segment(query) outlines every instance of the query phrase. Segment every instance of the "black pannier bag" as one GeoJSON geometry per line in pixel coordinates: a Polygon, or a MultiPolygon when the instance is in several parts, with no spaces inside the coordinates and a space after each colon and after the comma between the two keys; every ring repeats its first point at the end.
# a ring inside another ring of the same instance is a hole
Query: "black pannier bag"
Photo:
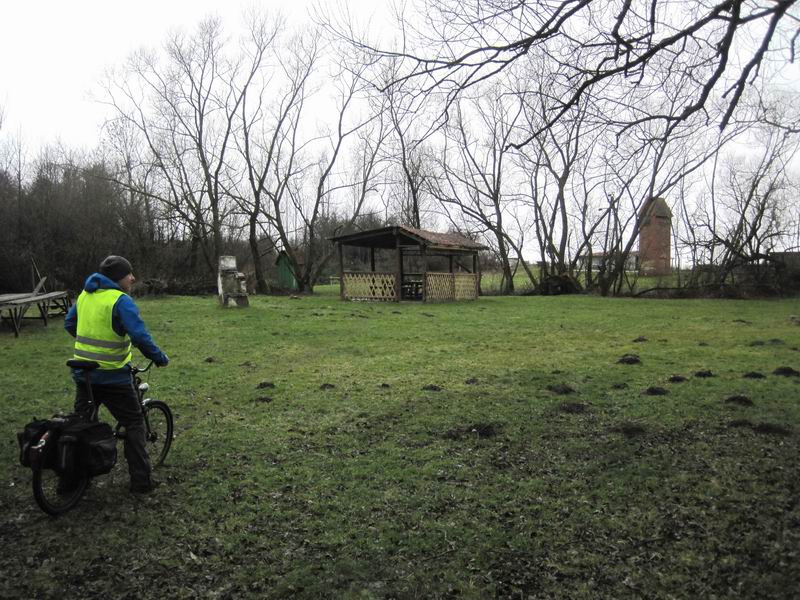
{"type": "Polygon", "coordinates": [[[57,416],[49,420],[36,420],[26,425],[23,431],[17,434],[20,451],[20,463],[26,467],[31,467],[30,456],[30,449],[35,446],[46,431],[52,431],[43,455],[41,468],[52,469],[62,475],[83,474],[92,477],[110,472],[116,463],[117,456],[116,441],[110,424],[98,422],[87,422],[82,415],[57,416]]]}
{"type": "Polygon", "coordinates": [[[78,466],[78,457],[77,459],[79,439],[77,435],[66,430],[66,429],[59,435],[57,447],[58,451],[54,470],[62,475],[71,475],[75,473],[78,466]]]}
{"type": "Polygon", "coordinates": [[[61,475],[72,475],[79,466],[77,451],[79,440],[79,430],[87,424],[85,417],[78,414],[72,414],[67,416],[54,418],[50,422],[52,431],[51,436],[50,450],[47,454],[49,458],[45,459],[45,468],[51,468],[61,475]]]}
{"type": "Polygon", "coordinates": [[[78,451],[77,457],[84,474],[91,477],[108,473],[113,469],[117,460],[117,452],[116,439],[109,423],[93,422],[84,424],[84,428],[78,437],[79,442],[77,447],[78,451]]]}
{"type": "Polygon", "coordinates": [[[17,433],[18,442],[20,453],[19,459],[22,466],[27,467],[31,467],[30,458],[30,448],[36,445],[39,441],[42,435],[47,431],[50,421],[48,420],[36,420],[36,419],[24,426],[23,431],[17,433]]]}
{"type": "MultiPolygon", "coordinates": [[[[56,415],[47,420],[35,420],[25,426],[24,430],[17,435],[20,452],[20,464],[25,467],[32,468],[36,466],[45,469],[53,469],[60,473],[69,473],[74,467],[73,453],[68,452],[69,445],[63,451],[61,441],[63,432],[84,423],[86,418],[77,414],[69,415],[56,415]],[[36,459],[41,463],[34,466],[31,462],[33,455],[31,451],[39,442],[41,438],[47,431],[51,432],[44,450],[36,459]]],[[[70,441],[69,437],[65,440],[68,445],[70,441]]]]}

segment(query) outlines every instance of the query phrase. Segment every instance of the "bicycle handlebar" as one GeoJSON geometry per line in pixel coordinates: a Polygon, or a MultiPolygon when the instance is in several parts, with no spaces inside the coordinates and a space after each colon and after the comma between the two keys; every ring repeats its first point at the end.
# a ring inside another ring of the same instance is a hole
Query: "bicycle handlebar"
{"type": "Polygon", "coordinates": [[[143,368],[133,365],[131,368],[132,373],[135,375],[140,373],[144,373],[150,370],[151,367],[153,366],[154,362],[152,359],[147,366],[148,367],[143,368]]]}

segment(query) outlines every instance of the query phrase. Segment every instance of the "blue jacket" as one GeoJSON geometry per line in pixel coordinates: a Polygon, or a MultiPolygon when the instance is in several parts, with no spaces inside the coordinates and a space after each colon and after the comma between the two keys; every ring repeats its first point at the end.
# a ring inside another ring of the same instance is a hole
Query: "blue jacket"
{"type": "MultiPolygon", "coordinates": [[[[131,340],[132,344],[139,349],[144,356],[162,366],[168,364],[168,359],[165,353],[155,344],[141,317],[137,306],[129,295],[124,294],[119,297],[113,308],[112,315],[112,327],[117,334],[121,336],[127,334],[131,340]]],[[[130,364],[120,369],[108,370],[96,370],[91,373],[91,384],[104,385],[131,385],[131,373],[130,364]]],[[[85,280],[84,289],[87,293],[91,293],[99,289],[121,289],[114,281],[99,273],[94,273],[85,280]]],[[[78,316],[76,303],[70,308],[64,322],[65,330],[76,337],[78,316]]],[[[84,382],[84,375],[82,370],[73,370],[73,379],[77,382],[84,382]]]]}

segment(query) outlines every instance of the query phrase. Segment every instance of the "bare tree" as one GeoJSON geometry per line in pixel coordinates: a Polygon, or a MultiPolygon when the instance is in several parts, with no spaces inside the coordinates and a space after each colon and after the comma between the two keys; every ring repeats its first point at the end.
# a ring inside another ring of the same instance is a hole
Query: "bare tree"
{"type": "Polygon", "coordinates": [[[690,120],[683,123],[666,135],[665,128],[654,122],[643,122],[625,133],[636,138],[628,144],[624,139],[606,149],[601,157],[608,170],[604,186],[605,194],[609,199],[609,209],[605,214],[605,223],[598,230],[604,237],[601,247],[608,258],[598,273],[597,281],[601,294],[620,293],[626,284],[632,289],[633,283],[629,279],[629,258],[639,238],[642,208],[648,199],[660,197],[669,199],[673,191],[679,191],[682,184],[695,175],[727,145],[739,132],[734,126],[722,133],[704,132],[699,124],[690,120]]]}
{"type": "Polygon", "coordinates": [[[126,122],[136,129],[149,154],[149,162],[158,173],[150,178],[152,188],[138,191],[164,204],[187,225],[195,248],[200,248],[210,273],[215,272],[217,259],[222,252],[223,235],[231,224],[232,204],[228,190],[233,185],[228,167],[235,133],[235,116],[247,92],[258,59],[254,55],[250,61],[226,55],[225,38],[219,19],[207,19],[200,23],[193,35],[187,36],[179,32],[172,34],[165,45],[163,54],[142,51],[132,56],[120,78],[109,80],[106,85],[107,101],[117,112],[116,119],[126,122]]]}
{"type": "MultiPolygon", "coordinates": [[[[18,134],[5,140],[0,147],[1,152],[0,157],[0,171],[4,171],[8,179],[8,184],[13,184],[15,200],[15,205],[13,213],[15,217],[12,222],[6,223],[5,234],[12,239],[19,241],[19,237],[23,229],[23,198],[24,184],[29,168],[28,153],[21,134],[18,134]]],[[[0,130],[2,130],[3,114],[0,110],[0,130]]]]}
{"type": "Polygon", "coordinates": [[[750,148],[760,146],[758,156],[726,156],[714,165],[714,183],[705,199],[687,219],[692,238],[683,240],[702,258],[698,261],[714,265],[713,271],[698,272],[693,283],[703,282],[718,285],[729,284],[738,268],[771,259],[770,253],[777,248],[790,246],[792,237],[797,224],[797,213],[791,208],[795,203],[796,185],[790,180],[788,166],[797,154],[800,139],[783,130],[770,127],[759,132],[750,148]]]}
{"type": "Polygon", "coordinates": [[[431,211],[430,199],[426,198],[435,159],[429,140],[435,130],[431,126],[431,120],[413,82],[395,85],[389,85],[398,75],[398,62],[388,60],[382,67],[377,85],[381,90],[392,133],[391,143],[386,146],[385,158],[395,167],[385,172],[390,179],[387,183],[388,199],[394,204],[393,208],[402,223],[415,228],[422,228],[431,211]]]}
{"type": "Polygon", "coordinates": [[[784,60],[795,60],[797,15],[790,13],[797,0],[774,0],[766,3],[755,0],[725,0],[713,3],[703,0],[568,0],[563,2],[516,0],[501,2],[494,0],[426,0],[418,15],[424,24],[415,28],[411,18],[400,23],[407,35],[401,50],[378,48],[361,39],[352,42],[403,66],[390,84],[403,84],[411,79],[423,82],[422,92],[443,91],[448,95],[447,108],[467,88],[498,75],[510,66],[540,54],[548,55],[571,71],[572,90],[559,104],[553,106],[540,128],[519,139],[516,146],[524,146],[564,116],[596,85],[612,82],[621,100],[643,83],[691,75],[681,111],[633,116],[628,125],[646,121],[659,121],[669,129],[703,111],[711,97],[723,95],[726,103],[718,119],[722,129],[728,124],[747,86],[758,77],[761,66],[770,53],[783,53],[784,60]]]}
{"type": "MultiPolygon", "coordinates": [[[[508,188],[513,188],[511,150],[508,143],[523,112],[522,105],[514,96],[502,94],[500,89],[487,89],[468,101],[464,99],[456,108],[454,117],[444,130],[445,142],[439,165],[440,176],[431,182],[430,188],[434,196],[441,204],[451,222],[457,225],[463,220],[468,227],[486,235],[487,240],[497,255],[501,269],[501,293],[514,293],[514,269],[511,264],[511,251],[515,251],[518,258],[524,264],[521,251],[509,229],[515,220],[510,218],[516,197],[508,188]]],[[[537,281],[526,264],[525,268],[532,281],[537,281]]]]}
{"type": "MultiPolygon", "coordinates": [[[[335,234],[326,229],[328,223],[337,222],[342,227],[349,227],[360,213],[377,175],[380,152],[388,132],[382,105],[376,113],[368,104],[368,87],[363,76],[364,64],[358,56],[346,58],[332,75],[326,72],[334,61],[323,60],[335,50],[325,45],[318,31],[312,31],[294,38],[288,48],[275,54],[281,71],[270,78],[271,94],[276,100],[273,104],[263,103],[263,93],[253,112],[248,112],[247,102],[242,106],[242,136],[238,143],[245,167],[246,191],[237,194],[248,218],[251,247],[255,255],[258,250],[257,231],[274,248],[282,248],[287,254],[300,291],[310,291],[334,251],[324,236],[335,234]],[[315,123],[322,102],[329,108],[334,124],[326,130],[319,130],[315,123]],[[323,77],[334,84],[334,97],[323,99],[316,83],[323,77]]],[[[264,289],[267,283],[261,282],[258,289],[264,289]]]]}
{"type": "Polygon", "coordinates": [[[327,146],[319,157],[308,186],[299,185],[289,187],[293,205],[302,222],[302,268],[297,258],[297,254],[284,234],[282,240],[292,263],[300,291],[311,291],[322,269],[333,255],[334,247],[323,236],[322,224],[336,214],[345,229],[350,228],[361,213],[379,169],[384,144],[388,138],[389,130],[385,117],[385,105],[380,105],[377,111],[371,110],[367,101],[370,88],[364,77],[365,63],[349,56],[348,66],[337,71],[334,80],[337,90],[335,123],[322,138],[327,146]],[[337,197],[348,192],[354,201],[350,206],[337,201],[337,197]],[[344,164],[347,158],[346,149],[351,140],[355,142],[350,155],[351,165],[344,164]]]}
{"type": "MultiPolygon", "coordinates": [[[[272,47],[278,35],[278,28],[268,28],[263,20],[251,28],[253,64],[260,66],[268,53],[276,58],[279,76],[270,70],[260,74],[251,107],[246,94],[241,104],[238,116],[241,126],[241,136],[236,139],[238,149],[243,158],[246,189],[236,196],[247,221],[248,240],[252,258],[257,291],[264,294],[268,291],[259,239],[265,237],[270,240],[270,250],[274,249],[275,243],[265,231],[263,215],[271,213],[264,207],[267,202],[280,205],[291,171],[291,166],[282,177],[278,167],[285,140],[290,139],[290,132],[295,131],[306,95],[306,84],[315,63],[317,51],[316,45],[307,49],[298,42],[284,54],[278,49],[272,47]],[[265,98],[269,93],[274,99],[272,103],[265,103],[265,98]]],[[[280,213],[271,220],[281,223],[280,213]]]]}
{"type": "MultiPolygon", "coordinates": [[[[531,144],[521,149],[517,156],[520,166],[527,175],[527,192],[524,199],[533,212],[535,229],[542,259],[542,278],[554,277],[569,282],[569,288],[581,288],[575,272],[577,257],[587,246],[598,224],[597,220],[589,224],[592,215],[589,209],[586,185],[592,171],[598,168],[592,164],[594,146],[602,143],[603,127],[591,118],[590,111],[595,108],[586,96],[581,103],[575,105],[569,114],[546,130],[531,144]],[[580,214],[584,236],[573,222],[575,214],[580,214]]],[[[524,84],[524,91],[518,92],[525,106],[525,129],[534,129],[546,117],[549,105],[558,94],[554,88],[557,77],[543,69],[524,84]]]]}

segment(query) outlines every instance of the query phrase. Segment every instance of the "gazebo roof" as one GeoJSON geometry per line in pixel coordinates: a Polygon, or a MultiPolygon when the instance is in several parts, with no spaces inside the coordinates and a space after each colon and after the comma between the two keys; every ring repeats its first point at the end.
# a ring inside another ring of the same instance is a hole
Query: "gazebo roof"
{"type": "Polygon", "coordinates": [[[364,247],[392,249],[396,247],[398,238],[401,246],[424,246],[430,250],[434,250],[454,252],[469,252],[474,253],[488,248],[481,244],[473,241],[458,233],[441,233],[418,229],[400,225],[358,232],[329,238],[334,242],[344,245],[364,247]]]}

